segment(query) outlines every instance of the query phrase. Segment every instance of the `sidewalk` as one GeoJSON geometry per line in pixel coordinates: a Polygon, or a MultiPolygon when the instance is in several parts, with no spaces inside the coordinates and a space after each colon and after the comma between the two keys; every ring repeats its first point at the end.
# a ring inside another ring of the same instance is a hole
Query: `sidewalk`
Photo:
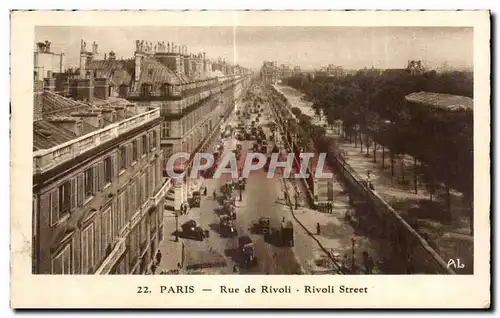
{"type": "MultiPolygon", "coordinates": [[[[467,264],[473,264],[473,238],[470,234],[468,218],[466,216],[467,207],[463,203],[461,194],[452,191],[450,196],[451,204],[451,219],[448,213],[445,198],[441,195],[434,195],[432,201],[427,190],[421,182],[417,182],[417,193],[415,193],[414,186],[413,163],[410,157],[404,159],[404,165],[402,166],[399,159],[394,159],[394,176],[392,176],[390,161],[390,152],[385,149],[384,168],[382,168],[382,150],[380,146],[376,154],[376,163],[373,162],[373,147],[366,156],[366,147],[361,153],[359,143],[356,148],[353,143],[343,140],[336,136],[341,149],[346,153],[345,160],[360,177],[365,177],[368,170],[372,171],[371,178],[376,192],[402,216],[429,244],[444,260],[453,259],[459,257],[467,264]]],[[[467,272],[471,270],[471,265],[467,272]]]]}
{"type": "MultiPolygon", "coordinates": [[[[365,251],[371,255],[375,262],[375,267],[372,274],[380,274],[381,272],[377,267],[377,263],[382,261],[383,257],[378,256],[378,252],[382,243],[371,237],[369,238],[355,231],[350,224],[344,220],[344,214],[349,209],[348,196],[344,194],[340,184],[334,183],[334,191],[338,194],[335,196],[334,207],[332,213],[319,212],[315,210],[303,205],[294,210],[295,217],[319,243],[325,249],[329,251],[330,255],[334,255],[340,258],[339,265],[346,256],[350,264],[353,252],[352,243],[353,238],[355,243],[354,250],[356,265],[362,267],[362,252],[365,251]],[[317,226],[318,222],[320,226],[320,234],[317,234],[317,226]]],[[[292,192],[293,183],[298,184],[301,180],[287,180],[288,192],[292,192]]],[[[321,261],[331,263],[331,261],[325,254],[321,248],[319,254],[321,261]]],[[[302,202],[307,202],[304,197],[304,191],[300,190],[302,202]]],[[[298,185],[299,189],[304,186],[298,185]]],[[[317,257],[318,252],[314,253],[317,257]]],[[[312,258],[317,259],[318,257],[312,258]]]]}
{"type": "MultiPolygon", "coordinates": [[[[183,244],[180,239],[179,242],[175,242],[175,238],[173,234],[175,231],[176,226],[175,221],[175,217],[167,212],[163,221],[163,235],[164,239],[160,244],[159,249],[162,255],[161,261],[156,271],[157,274],[164,270],[171,273],[178,273],[179,269],[178,264],[183,265],[183,244]]],[[[182,224],[179,219],[178,225],[182,224]]]]}

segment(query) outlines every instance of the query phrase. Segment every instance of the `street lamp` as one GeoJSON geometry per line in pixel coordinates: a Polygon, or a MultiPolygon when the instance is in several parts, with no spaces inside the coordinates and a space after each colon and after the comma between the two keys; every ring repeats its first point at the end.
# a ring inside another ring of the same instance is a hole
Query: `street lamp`
{"type": "Polygon", "coordinates": [[[353,238],[355,237],[351,238],[352,246],[352,261],[351,259],[352,267],[352,271],[354,271],[355,263],[355,238],[353,238]]]}
{"type": "Polygon", "coordinates": [[[175,237],[175,242],[178,242],[179,240],[178,235],[179,237],[178,226],[178,211],[175,211],[175,222],[176,226],[175,237]]]}

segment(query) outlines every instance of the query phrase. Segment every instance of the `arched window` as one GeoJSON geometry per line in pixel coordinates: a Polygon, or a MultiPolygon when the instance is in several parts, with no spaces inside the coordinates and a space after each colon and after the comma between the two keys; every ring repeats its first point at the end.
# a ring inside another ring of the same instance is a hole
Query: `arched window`
{"type": "Polygon", "coordinates": [[[162,87],[162,91],[161,89],[162,95],[163,96],[170,96],[171,94],[171,89],[169,84],[163,84],[162,87]]]}

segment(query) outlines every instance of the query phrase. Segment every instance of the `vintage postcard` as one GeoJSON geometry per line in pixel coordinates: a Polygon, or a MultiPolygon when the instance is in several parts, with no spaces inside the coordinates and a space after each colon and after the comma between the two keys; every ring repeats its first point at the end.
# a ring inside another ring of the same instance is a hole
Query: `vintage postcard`
{"type": "Polygon", "coordinates": [[[11,168],[11,305],[16,308],[132,308],[488,308],[490,304],[490,72],[490,17],[488,11],[352,12],[263,11],[145,12],[123,11],[27,12],[11,12],[11,168]]]}

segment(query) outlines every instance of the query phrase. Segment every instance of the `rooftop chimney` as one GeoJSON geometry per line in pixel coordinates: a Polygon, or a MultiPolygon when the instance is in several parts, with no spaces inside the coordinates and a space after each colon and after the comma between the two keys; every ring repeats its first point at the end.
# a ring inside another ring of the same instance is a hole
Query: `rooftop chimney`
{"type": "Polygon", "coordinates": [[[125,118],[125,107],[123,106],[114,106],[113,109],[114,109],[117,116],[118,117],[121,119],[125,118]]]}
{"type": "Polygon", "coordinates": [[[132,114],[136,115],[138,111],[137,110],[137,105],[135,104],[127,104],[126,106],[127,111],[132,113],[132,114]]]}
{"type": "Polygon", "coordinates": [[[77,112],[71,113],[71,116],[80,118],[85,122],[95,128],[99,129],[104,127],[103,120],[103,118],[101,112],[94,112],[84,111],[82,112],[77,112]]]}
{"type": "Polygon", "coordinates": [[[109,97],[109,79],[107,78],[96,78],[94,81],[94,95],[95,97],[100,99],[107,100],[109,97]]]}
{"type": "Polygon", "coordinates": [[[52,123],[59,127],[72,132],[77,136],[81,136],[82,132],[82,122],[81,118],[77,117],[55,117],[51,118],[46,119],[52,123]]]}
{"type": "Polygon", "coordinates": [[[43,103],[43,82],[41,81],[35,80],[34,83],[34,96],[33,94],[34,102],[34,121],[42,119],[43,103]]]}
{"type": "Polygon", "coordinates": [[[45,78],[44,81],[44,89],[50,91],[54,92],[56,88],[56,79],[52,77],[48,78],[45,78]]]}
{"type": "Polygon", "coordinates": [[[111,61],[115,61],[116,59],[116,54],[112,51],[109,52],[108,60],[111,61]]]}
{"type": "Polygon", "coordinates": [[[77,79],[72,79],[70,86],[70,94],[73,99],[78,100],[85,101],[91,103],[93,100],[94,92],[93,79],[89,78],[81,78],[77,79]]]}
{"type": "Polygon", "coordinates": [[[117,113],[115,109],[113,108],[104,108],[100,111],[102,111],[102,115],[105,120],[112,123],[116,121],[117,119],[117,113]]]}

